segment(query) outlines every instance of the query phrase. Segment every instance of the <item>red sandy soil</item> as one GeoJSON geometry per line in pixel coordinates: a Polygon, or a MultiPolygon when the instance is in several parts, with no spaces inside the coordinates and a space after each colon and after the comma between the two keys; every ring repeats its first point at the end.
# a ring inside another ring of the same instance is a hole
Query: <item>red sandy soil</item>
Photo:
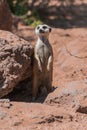
{"type": "MultiPolygon", "coordinates": [[[[53,29],[51,34],[50,35],[50,42],[53,48],[54,56],[53,78],[53,82],[54,90],[53,92],[49,94],[44,99],[42,103],[40,95],[35,103],[30,102],[30,96],[27,91],[23,91],[12,94],[7,97],[11,97],[11,102],[3,103],[0,107],[0,130],[53,130],[87,130],[87,31],[86,29],[87,25],[85,15],[87,15],[83,13],[82,18],[83,16],[82,24],[79,24],[79,21],[80,20],[76,21],[75,28],[70,22],[70,26],[65,29],[61,29],[61,26],[57,28],[57,24],[53,29]]],[[[16,31],[16,34],[31,42],[31,44],[35,44],[37,39],[37,38],[34,33],[34,28],[25,26],[20,23],[18,25],[18,31],[16,31]]],[[[82,1],[78,0],[75,4],[84,4],[81,2],[85,2],[85,6],[87,6],[86,4],[86,0],[82,1]]],[[[87,12],[83,7],[83,12],[87,12]]]]}

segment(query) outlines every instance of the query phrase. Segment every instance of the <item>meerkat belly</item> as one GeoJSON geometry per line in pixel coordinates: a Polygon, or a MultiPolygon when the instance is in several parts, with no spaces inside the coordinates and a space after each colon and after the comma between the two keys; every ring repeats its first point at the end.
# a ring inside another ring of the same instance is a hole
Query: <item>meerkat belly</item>
{"type": "Polygon", "coordinates": [[[39,57],[42,64],[45,65],[47,64],[50,53],[48,48],[46,47],[48,46],[42,45],[41,48],[40,47],[38,54],[39,52],[39,57]]]}

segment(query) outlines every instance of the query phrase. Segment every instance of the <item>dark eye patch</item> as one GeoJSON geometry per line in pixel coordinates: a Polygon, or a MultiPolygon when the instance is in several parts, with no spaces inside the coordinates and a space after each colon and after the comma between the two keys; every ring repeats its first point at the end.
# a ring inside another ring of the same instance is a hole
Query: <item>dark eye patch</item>
{"type": "Polygon", "coordinates": [[[41,28],[39,27],[38,25],[37,29],[41,28]]]}
{"type": "Polygon", "coordinates": [[[47,26],[43,26],[43,29],[47,29],[47,26]]]}

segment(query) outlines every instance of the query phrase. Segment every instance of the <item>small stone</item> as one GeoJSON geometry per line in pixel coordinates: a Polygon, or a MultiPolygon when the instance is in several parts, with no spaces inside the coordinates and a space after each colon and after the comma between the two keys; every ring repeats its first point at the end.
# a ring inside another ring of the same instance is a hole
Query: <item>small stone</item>
{"type": "Polygon", "coordinates": [[[8,115],[0,110],[0,119],[2,120],[8,115]]]}
{"type": "Polygon", "coordinates": [[[9,99],[0,99],[0,107],[9,108],[13,105],[11,104],[9,99]]]}

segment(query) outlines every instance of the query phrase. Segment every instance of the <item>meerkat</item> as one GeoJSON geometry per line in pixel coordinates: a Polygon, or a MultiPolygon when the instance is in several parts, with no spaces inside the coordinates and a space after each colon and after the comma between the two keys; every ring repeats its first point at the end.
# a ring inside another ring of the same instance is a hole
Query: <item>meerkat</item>
{"type": "Polygon", "coordinates": [[[46,87],[47,91],[48,94],[51,90],[52,92],[52,85],[53,69],[53,52],[51,44],[49,42],[49,33],[50,33],[52,29],[48,25],[42,24],[44,25],[39,25],[35,28],[35,32],[38,37],[37,43],[36,44],[34,48],[34,61],[33,76],[33,89],[32,93],[33,97],[32,100],[35,100],[37,97],[38,91],[40,87],[46,87]]]}

